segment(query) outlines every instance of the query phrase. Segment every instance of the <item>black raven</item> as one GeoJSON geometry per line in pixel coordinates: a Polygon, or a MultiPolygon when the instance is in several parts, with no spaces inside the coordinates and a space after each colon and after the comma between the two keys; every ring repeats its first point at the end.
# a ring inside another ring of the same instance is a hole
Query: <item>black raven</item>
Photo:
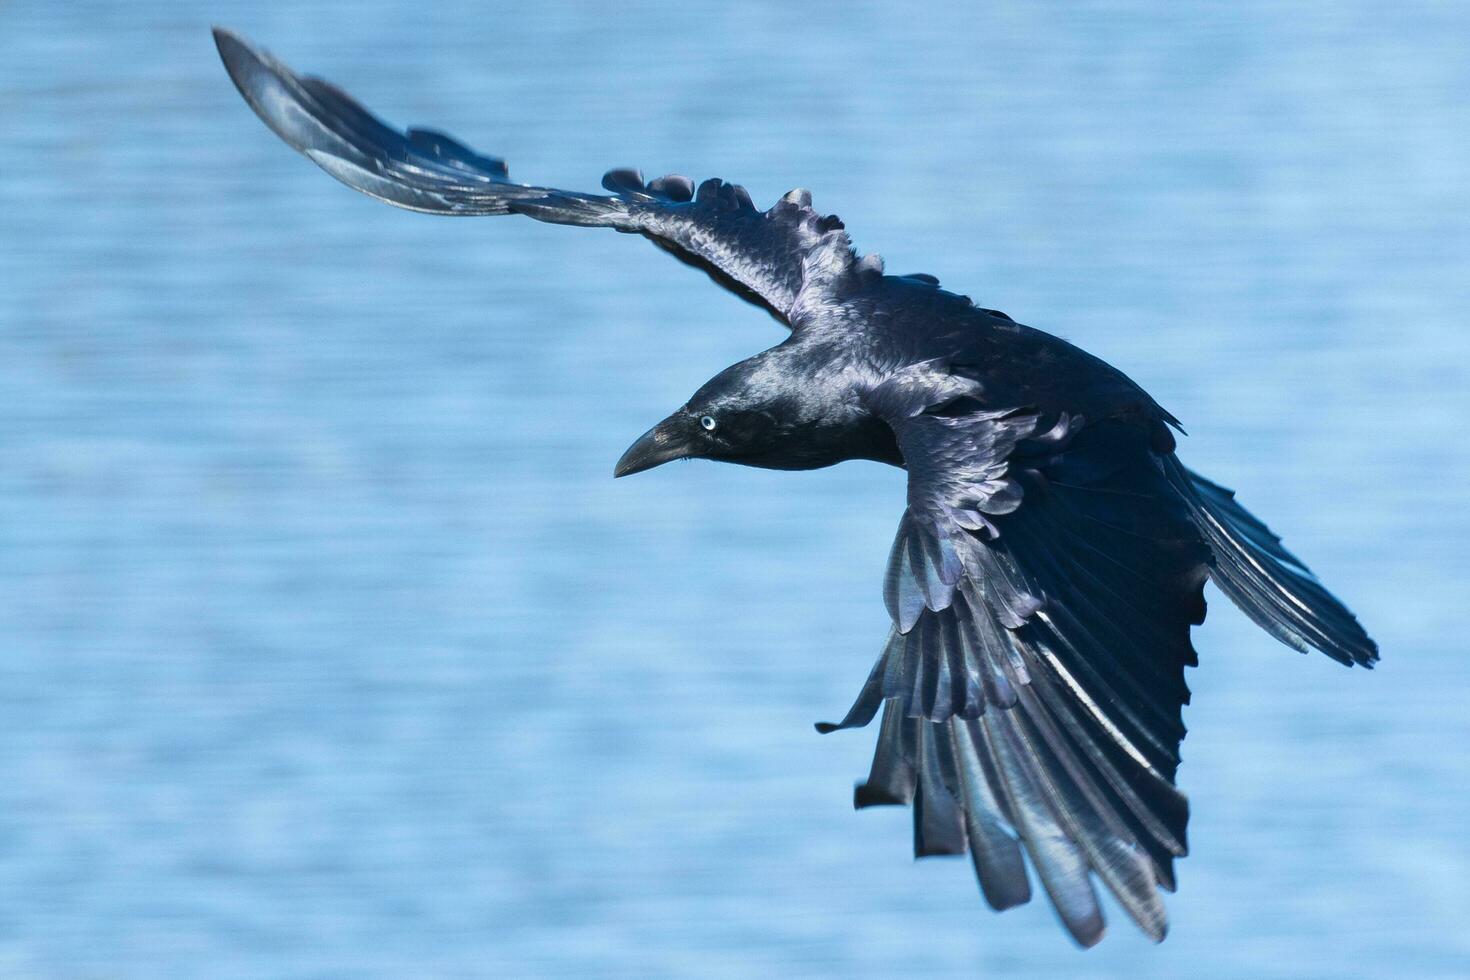
{"type": "Polygon", "coordinates": [[[1186,469],[1175,454],[1177,420],[1120,371],[1074,346],[943,289],[931,275],[886,275],[878,255],[857,256],[840,219],[814,211],[809,193],[796,189],[762,212],[739,185],[672,175],[646,182],[636,170],[614,169],[603,176],[604,195],[511,183],[505,164],[427,128],[394,131],[324,79],[301,76],[235,34],[214,31],[224,65],[247,102],[276,134],[346,185],[401,208],[446,215],[519,214],[558,224],[608,227],[641,235],[779,320],[790,332],[783,342],[721,372],[634,443],[616,464],[615,477],[690,457],[796,471],[867,458],[907,469],[908,496],[882,590],[893,625],[882,654],[847,717],[819,731],[865,726],[884,710],[872,772],[856,790],[855,805],[913,804],[915,855],[971,854],[984,898],[998,911],[1030,900],[1026,853],[1067,930],[1083,946],[1097,943],[1105,928],[1092,878],[1101,879],[1147,936],[1162,940],[1168,923],[1158,889],[1174,890],[1173,860],[1186,853],[1187,800],[1174,786],[1188,693],[1183,668],[1197,664],[1189,629],[1205,619],[1204,582],[1209,578],[1262,628],[1299,651],[1312,646],[1345,665],[1372,666],[1378,650],[1350,612],[1227,490],[1186,469]]]}

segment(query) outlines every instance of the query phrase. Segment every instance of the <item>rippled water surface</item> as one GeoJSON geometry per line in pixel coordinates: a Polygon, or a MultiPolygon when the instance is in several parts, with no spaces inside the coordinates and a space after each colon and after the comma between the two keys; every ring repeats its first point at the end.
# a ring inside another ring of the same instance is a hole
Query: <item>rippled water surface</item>
{"type": "Polygon", "coordinates": [[[15,977],[709,975],[1172,977],[1456,976],[1470,970],[1466,633],[1470,391],[1470,9],[1458,4],[986,4],[795,7],[786,4],[20,3],[0,7],[0,974],[15,977]],[[1241,492],[1363,617],[1385,649],[1373,674],[1280,649],[1213,592],[1180,779],[1195,809],[1168,941],[1154,948],[1112,910],[1113,934],[1088,954],[1073,950],[1042,901],[998,917],[985,909],[964,861],[912,861],[906,812],[850,810],[874,733],[813,734],[810,722],[842,713],[865,677],[886,628],[879,573],[902,504],[903,474],[866,463],[795,476],[692,463],[613,483],[610,467],[625,444],[724,365],[781,339],[770,320],[633,238],[511,220],[442,220],[395,211],[348,192],[283,147],[246,109],[220,69],[206,29],[213,20],[242,29],[296,65],[336,79],[392,121],[442,126],[536,181],[589,190],[612,164],[741,180],[761,203],[801,184],[896,271],[919,271],[1115,361],[1187,423],[1186,460],[1241,492]]]}

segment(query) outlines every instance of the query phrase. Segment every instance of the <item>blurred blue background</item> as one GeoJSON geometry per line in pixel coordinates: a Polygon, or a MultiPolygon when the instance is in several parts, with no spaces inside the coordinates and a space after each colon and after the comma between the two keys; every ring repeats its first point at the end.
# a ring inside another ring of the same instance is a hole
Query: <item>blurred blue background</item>
{"type": "Polygon", "coordinates": [[[713,975],[1156,977],[1457,976],[1470,967],[1470,688],[1465,643],[1470,415],[1470,8],[1456,3],[838,5],[737,4],[105,3],[10,0],[0,18],[0,967],[3,977],[713,975]],[[1180,779],[1195,812],[1167,942],[1150,946],[1114,907],[1103,946],[1078,953],[1043,902],[995,917],[963,860],[912,862],[906,810],[850,811],[874,732],[815,736],[810,723],[843,713],[886,632],[880,572],[902,504],[903,473],[863,463],[798,476],[692,463],[613,483],[610,467],[625,445],[723,366],[782,338],[773,322],[636,239],[512,220],[443,220],[396,211],[348,191],[288,150],[253,117],[225,77],[207,32],[211,21],[236,27],[296,66],[334,79],[392,122],[435,125],[509,160],[513,177],[586,190],[612,164],[740,180],[763,205],[798,184],[847,221],[859,246],[1080,344],[1125,369],[1187,424],[1186,462],[1241,492],[1358,612],[1384,648],[1372,674],[1282,649],[1212,591],[1180,779]]]}

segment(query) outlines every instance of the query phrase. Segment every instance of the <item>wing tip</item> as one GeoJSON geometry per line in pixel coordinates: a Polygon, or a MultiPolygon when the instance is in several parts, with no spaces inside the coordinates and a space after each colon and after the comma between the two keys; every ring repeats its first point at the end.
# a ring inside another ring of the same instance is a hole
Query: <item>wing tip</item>
{"type": "Polygon", "coordinates": [[[281,139],[294,149],[304,153],[313,146],[312,134],[303,127],[299,112],[294,118],[287,107],[298,105],[300,97],[296,88],[300,83],[292,71],[243,36],[229,29],[216,25],[212,32],[221,61],[233,84],[255,114],[281,139]]]}
{"type": "Polygon", "coordinates": [[[1096,947],[1107,935],[1107,924],[1100,911],[1096,910],[1093,914],[1087,915],[1079,919],[1071,919],[1065,916],[1060,916],[1065,929],[1077,945],[1084,950],[1096,947]]]}
{"type": "Polygon", "coordinates": [[[252,68],[265,65],[270,61],[269,56],[238,32],[220,25],[212,25],[211,31],[219,56],[233,82],[245,94],[245,82],[252,68]]]}
{"type": "Polygon", "coordinates": [[[854,809],[859,810],[874,806],[906,806],[910,801],[871,782],[861,782],[854,785],[854,809]]]}
{"type": "Polygon", "coordinates": [[[210,29],[217,47],[223,55],[227,45],[249,46],[238,32],[219,24],[213,24],[210,29]]]}

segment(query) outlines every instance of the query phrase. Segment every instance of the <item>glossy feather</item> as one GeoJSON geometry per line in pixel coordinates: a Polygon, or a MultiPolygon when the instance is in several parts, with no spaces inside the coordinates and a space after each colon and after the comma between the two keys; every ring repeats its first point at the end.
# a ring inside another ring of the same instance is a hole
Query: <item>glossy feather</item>
{"type": "Polygon", "coordinates": [[[1379,652],[1350,612],[1231,492],[1185,469],[1175,455],[1177,421],[1123,373],[1064,341],[945,290],[928,274],[885,275],[878,255],[857,256],[841,220],[813,210],[809,193],[796,189],[762,211],[737,184],[671,175],[649,181],[632,168],[607,170],[600,195],[513,183],[505,163],[435,130],[390,128],[331,83],[298,74],[235,34],[215,30],[220,56],[246,102],[278,136],[346,185],[401,208],[443,215],[522,215],[558,224],[605,227],[642,236],[792,328],[787,340],[720,373],[630,448],[616,472],[635,473],[671,459],[695,456],[782,469],[806,469],[859,458],[903,466],[908,472],[906,503],[883,576],[882,593],[892,624],[880,656],[846,717],[821,732],[865,726],[882,714],[869,777],[855,788],[854,805],[913,805],[913,851],[919,856],[970,853],[985,902],[999,911],[1030,900],[1028,863],[1071,937],[1087,947],[1106,930],[1095,884],[1105,887],[1146,935],[1162,940],[1168,923],[1159,891],[1175,889],[1174,860],[1187,852],[1188,803],[1175,784],[1189,692],[1183,670],[1197,662],[1189,634],[1204,618],[1203,585],[1207,577],[1269,633],[1299,649],[1315,647],[1341,663],[1371,666],[1379,652]]]}

